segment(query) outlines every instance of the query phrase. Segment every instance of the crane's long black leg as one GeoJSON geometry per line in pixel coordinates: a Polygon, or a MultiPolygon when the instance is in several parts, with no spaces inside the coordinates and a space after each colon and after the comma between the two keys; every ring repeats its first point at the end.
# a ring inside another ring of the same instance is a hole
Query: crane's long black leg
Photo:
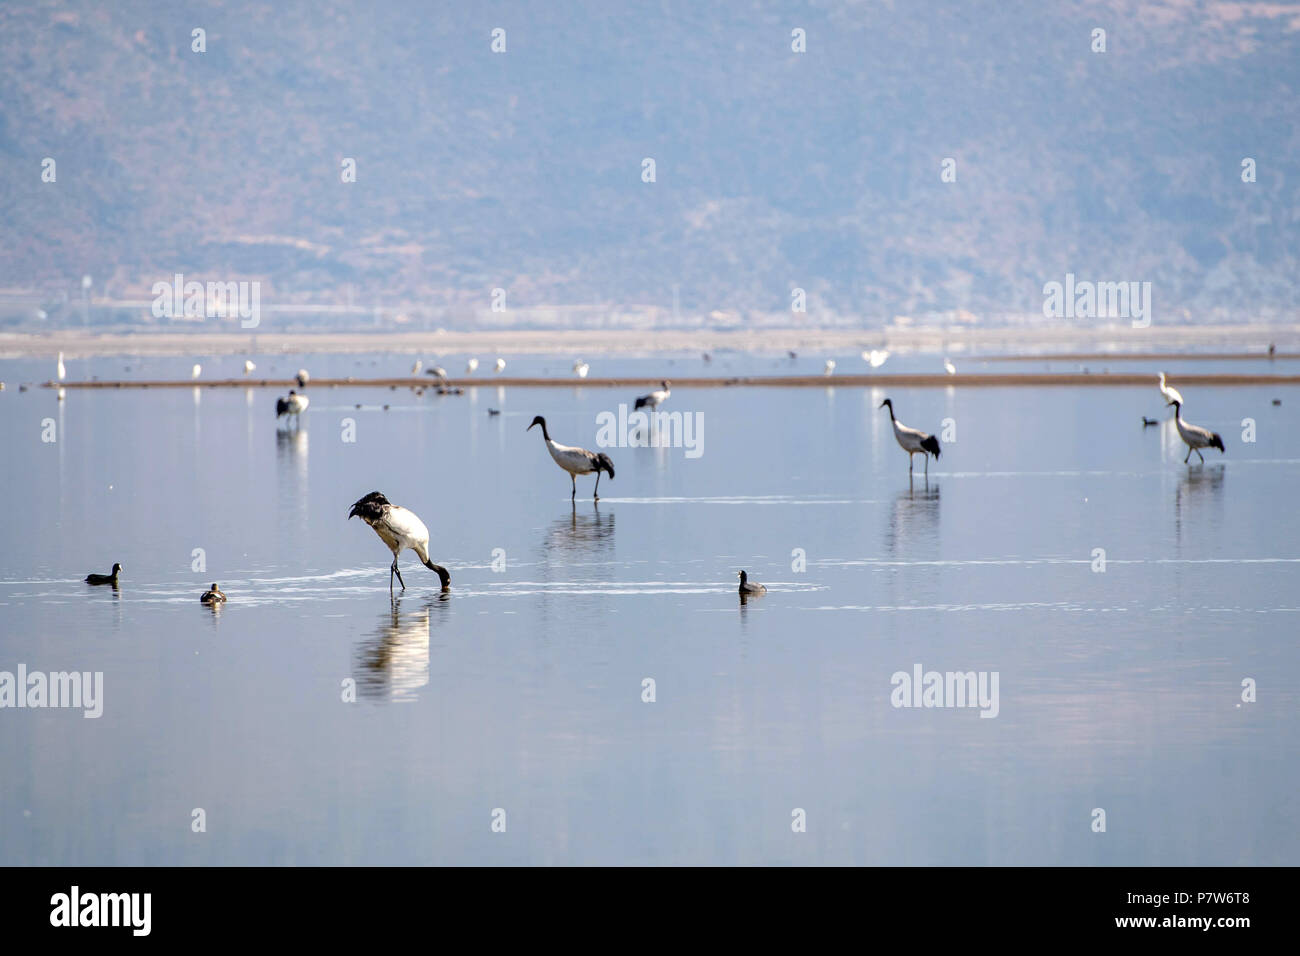
{"type": "Polygon", "coordinates": [[[914,453],[909,453],[909,475],[913,475],[914,459],[914,453]]]}
{"type": "Polygon", "coordinates": [[[1185,463],[1189,463],[1190,455],[1192,450],[1190,446],[1187,454],[1185,457],[1185,463]]]}
{"type": "Polygon", "coordinates": [[[596,481],[595,488],[593,492],[593,500],[599,500],[598,489],[601,472],[597,468],[597,476],[596,481]]]}
{"type": "Polygon", "coordinates": [[[1202,454],[1198,448],[1197,450],[1198,458],[1202,464],[1204,463],[1204,459],[1202,454]]]}
{"type": "MultiPolygon", "coordinates": [[[[403,591],[405,589],[405,585],[401,575],[397,563],[397,558],[395,557],[391,570],[397,577],[397,579],[401,585],[403,591]]],[[[390,577],[390,590],[391,588],[391,575],[390,577]]]]}
{"type": "Polygon", "coordinates": [[[928,459],[929,455],[925,453],[924,459],[925,457],[925,476],[928,480],[928,459]]]}
{"type": "Polygon", "coordinates": [[[572,488],[571,495],[571,501],[576,499],[576,477],[571,474],[571,484],[572,488]]]}
{"type": "Polygon", "coordinates": [[[390,599],[393,594],[393,566],[390,566],[390,599]]]}

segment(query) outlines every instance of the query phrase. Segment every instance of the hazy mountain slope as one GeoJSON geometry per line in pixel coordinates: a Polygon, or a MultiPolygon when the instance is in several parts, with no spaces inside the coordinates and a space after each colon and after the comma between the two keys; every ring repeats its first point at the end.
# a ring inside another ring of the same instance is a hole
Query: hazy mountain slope
{"type": "Polygon", "coordinates": [[[0,7],[1,284],[64,283],[89,271],[101,290],[120,297],[180,271],[198,278],[262,278],[266,300],[341,301],[349,285],[359,300],[482,309],[494,285],[509,289],[509,304],[672,304],[674,285],[687,311],[788,309],[792,285],[810,291],[810,314],[881,314],[966,307],[978,312],[1037,311],[1044,282],[1064,276],[1152,281],[1158,316],[1277,312],[1294,317],[1300,282],[1300,136],[1296,133],[1300,3],[738,3],[714,12],[697,3],[441,4],[418,3],[281,5],[233,0],[192,13],[156,2],[13,4],[0,7]],[[1089,52],[1091,27],[1108,29],[1108,52],[1089,52]],[[43,156],[57,158],[58,183],[39,181],[43,156]],[[807,29],[808,53],[790,52],[790,29],[807,29]],[[958,183],[940,183],[942,158],[958,160],[958,183]],[[1243,156],[1258,160],[1258,183],[1240,182],[1243,156]],[[207,29],[207,53],[190,53],[190,30],[207,29]],[[506,28],[508,53],[489,51],[491,29],[506,28]],[[358,182],[340,183],[342,158],[357,159],[358,182]],[[657,160],[657,183],[640,182],[642,157],[657,160]]]}

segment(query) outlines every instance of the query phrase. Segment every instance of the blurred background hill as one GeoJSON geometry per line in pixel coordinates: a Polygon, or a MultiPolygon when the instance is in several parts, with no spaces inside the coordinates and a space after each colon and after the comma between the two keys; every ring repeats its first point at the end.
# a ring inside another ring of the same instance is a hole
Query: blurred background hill
{"type": "Polygon", "coordinates": [[[203,281],[260,280],[263,305],[315,307],[293,320],[337,327],[406,327],[804,324],[883,327],[900,316],[975,324],[1041,317],[1043,283],[1065,277],[1152,282],[1155,322],[1295,321],[1300,314],[1299,3],[1116,0],[1104,3],[979,2],[647,3],[271,3],[49,2],[0,5],[0,314],[7,328],[149,322],[150,286],[177,273],[203,281]],[[791,317],[791,288],[807,290],[808,314],[791,317]],[[41,182],[42,158],[56,159],[57,182],[41,182]],[[792,29],[806,30],[807,53],[791,52],[792,29]],[[507,312],[490,312],[492,289],[505,289],[507,312]],[[940,182],[941,162],[956,159],[957,182],[940,182]],[[1093,28],[1106,29],[1106,53],[1091,52],[1093,28]],[[1257,162],[1257,183],[1242,183],[1243,158],[1257,162]],[[193,28],[206,30],[206,53],[191,52],[193,28]],[[505,29],[506,53],[491,52],[493,28],[505,29]],[[356,183],[340,181],[344,159],[356,159],[356,183]],[[642,182],[643,158],[656,160],[656,182],[642,182]]]}

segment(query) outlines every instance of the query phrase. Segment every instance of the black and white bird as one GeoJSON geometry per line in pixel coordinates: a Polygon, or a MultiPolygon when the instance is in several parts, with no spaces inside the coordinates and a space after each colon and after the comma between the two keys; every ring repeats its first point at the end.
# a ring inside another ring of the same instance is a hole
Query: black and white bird
{"type": "Polygon", "coordinates": [[[373,529],[394,555],[390,571],[390,595],[392,591],[392,579],[395,574],[404,591],[405,585],[398,567],[398,556],[405,549],[413,550],[424,566],[438,574],[443,590],[449,589],[450,576],[446,568],[430,562],[428,549],[430,536],[426,526],[416,514],[401,506],[392,504],[382,493],[376,491],[368,494],[354,503],[347,518],[359,517],[373,529]]]}
{"type": "Polygon", "coordinates": [[[502,358],[497,358],[494,367],[495,373],[501,373],[506,368],[506,361],[502,358]]]}
{"type": "Polygon", "coordinates": [[[297,394],[294,390],[290,390],[286,398],[278,398],[276,406],[277,418],[293,415],[295,423],[300,421],[299,416],[309,406],[309,399],[304,395],[297,394]]]}
{"type": "Polygon", "coordinates": [[[304,388],[308,383],[310,376],[307,370],[304,368],[298,370],[296,374],[296,380],[299,387],[304,388]]]}
{"type": "Polygon", "coordinates": [[[586,378],[589,372],[589,365],[580,358],[574,361],[572,368],[573,372],[580,378],[586,378]]]}
{"type": "Polygon", "coordinates": [[[213,605],[224,603],[227,599],[226,595],[220,590],[217,583],[213,582],[210,589],[202,594],[200,599],[202,603],[213,605]]]}
{"type": "Polygon", "coordinates": [[[256,364],[250,360],[245,360],[243,368],[244,375],[248,375],[256,369],[256,364]]]}
{"type": "Polygon", "coordinates": [[[1171,402],[1175,409],[1175,423],[1181,438],[1190,447],[1184,462],[1189,463],[1190,455],[1194,450],[1203,464],[1204,459],[1200,449],[1213,447],[1225,453],[1223,441],[1220,435],[1202,427],[1184,422],[1181,418],[1181,400],[1175,400],[1171,402]]]}
{"type": "Polygon", "coordinates": [[[767,590],[765,586],[759,583],[749,581],[746,570],[740,570],[737,572],[739,579],[739,594],[743,596],[750,596],[764,594],[767,590]]]}
{"type": "Polygon", "coordinates": [[[635,402],[634,410],[648,407],[653,410],[669,398],[671,393],[669,381],[665,380],[661,382],[661,387],[653,391],[646,395],[638,397],[635,402]]]}
{"type": "Polygon", "coordinates": [[[1184,402],[1181,394],[1174,388],[1166,384],[1166,374],[1163,372],[1159,372],[1159,389],[1167,405],[1184,402]]]}
{"type": "Polygon", "coordinates": [[[112,568],[111,573],[107,575],[92,573],[88,574],[85,579],[85,583],[93,585],[110,585],[117,587],[120,574],[122,570],[120,563],[115,563],[112,568]]]}
{"type": "Polygon", "coordinates": [[[596,473],[596,483],[593,493],[593,500],[599,500],[598,489],[600,473],[605,470],[613,480],[615,474],[613,462],[606,453],[595,453],[579,447],[561,445],[550,438],[545,419],[541,416],[536,416],[526,430],[538,425],[541,426],[543,438],[551,457],[560,468],[570,474],[572,487],[571,500],[576,498],[576,476],[596,473]]]}
{"type": "Polygon", "coordinates": [[[939,442],[934,436],[902,424],[895,417],[891,398],[886,398],[879,407],[883,408],[888,407],[895,436],[898,443],[909,455],[909,476],[913,470],[913,456],[917,453],[923,454],[928,477],[928,456],[933,455],[938,461],[941,451],[939,442]]]}

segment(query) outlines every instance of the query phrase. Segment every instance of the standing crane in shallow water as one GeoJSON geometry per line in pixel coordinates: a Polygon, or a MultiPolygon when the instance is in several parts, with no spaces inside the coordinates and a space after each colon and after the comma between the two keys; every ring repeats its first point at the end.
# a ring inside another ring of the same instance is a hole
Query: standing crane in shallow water
{"type": "Polygon", "coordinates": [[[917,453],[922,453],[925,461],[925,473],[928,478],[928,456],[933,455],[938,461],[941,451],[939,442],[934,436],[902,424],[896,419],[891,398],[886,398],[878,408],[888,407],[895,436],[898,443],[909,455],[909,476],[913,470],[913,456],[917,453]]]}
{"type": "Polygon", "coordinates": [[[428,549],[430,537],[427,526],[411,511],[401,506],[392,504],[382,493],[374,491],[354,503],[347,518],[359,517],[373,529],[393,554],[393,562],[390,568],[390,596],[393,590],[392,581],[394,574],[404,591],[405,585],[398,567],[398,557],[401,551],[409,549],[414,551],[425,567],[437,573],[444,591],[449,588],[450,576],[446,568],[430,562],[428,549]]]}
{"type": "Polygon", "coordinates": [[[527,430],[540,424],[544,441],[551,456],[558,466],[570,474],[572,487],[571,500],[576,499],[576,475],[596,473],[596,484],[593,493],[593,500],[599,500],[598,489],[601,471],[606,471],[614,479],[614,466],[609,456],[604,453],[595,453],[582,448],[562,445],[550,439],[545,419],[541,416],[535,416],[527,430]]]}

